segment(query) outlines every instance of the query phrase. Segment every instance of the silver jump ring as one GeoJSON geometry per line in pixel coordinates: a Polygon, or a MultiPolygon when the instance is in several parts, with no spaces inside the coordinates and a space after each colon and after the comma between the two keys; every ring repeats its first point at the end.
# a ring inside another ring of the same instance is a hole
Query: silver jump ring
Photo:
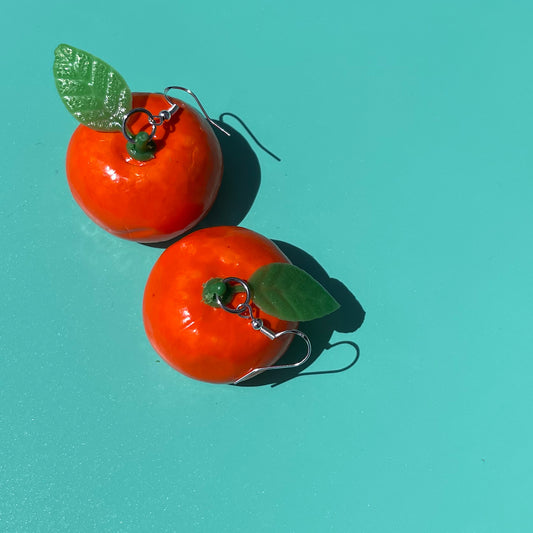
{"type": "Polygon", "coordinates": [[[249,287],[247,283],[243,280],[239,278],[233,277],[229,277],[222,280],[222,282],[226,284],[232,282],[239,284],[244,288],[246,296],[245,301],[239,304],[234,308],[229,307],[224,304],[218,295],[216,296],[216,300],[218,304],[221,308],[230,313],[235,314],[241,314],[247,310],[251,310],[250,304],[251,296],[251,292],[249,287]]]}
{"type": "Polygon", "coordinates": [[[253,377],[262,372],[270,370],[291,369],[301,366],[309,359],[312,351],[311,343],[307,335],[301,331],[296,329],[285,330],[277,333],[264,325],[263,320],[254,316],[251,302],[251,291],[248,283],[240,278],[233,277],[229,277],[222,280],[222,283],[226,284],[231,282],[241,285],[244,289],[246,295],[245,301],[239,304],[234,308],[226,306],[218,295],[215,296],[217,303],[223,310],[249,320],[251,325],[254,330],[260,332],[272,341],[276,340],[286,335],[291,335],[300,337],[305,343],[307,348],[303,357],[298,361],[294,363],[255,368],[251,370],[232,383],[238,384],[253,377]]]}
{"type": "Polygon", "coordinates": [[[123,134],[129,142],[135,142],[135,136],[131,135],[128,131],[126,126],[128,120],[133,114],[138,113],[145,113],[148,117],[148,121],[152,127],[151,133],[149,134],[148,141],[152,140],[155,134],[157,125],[155,121],[156,118],[151,112],[144,108],[134,108],[127,113],[124,118],[122,124],[122,130],[123,134]]]}

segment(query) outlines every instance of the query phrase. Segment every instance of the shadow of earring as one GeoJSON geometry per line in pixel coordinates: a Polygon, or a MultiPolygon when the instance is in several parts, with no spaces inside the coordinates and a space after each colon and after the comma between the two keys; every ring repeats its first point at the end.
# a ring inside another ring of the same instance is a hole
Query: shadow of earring
{"type": "MultiPolygon", "coordinates": [[[[330,339],[335,331],[342,333],[353,333],[362,326],[366,313],[357,299],[341,281],[330,277],[326,272],[311,255],[292,245],[281,241],[274,241],[293,264],[303,269],[322,285],[337,301],[340,305],[339,309],[329,315],[312,321],[300,323],[298,327],[310,339],[312,346],[311,357],[300,367],[261,374],[248,382],[244,382],[242,386],[256,386],[267,385],[276,386],[296,377],[307,375],[332,374],[346,371],[355,365],[359,358],[360,352],[359,346],[353,341],[342,341],[331,344],[330,339]],[[304,371],[324,352],[340,345],[348,345],[354,348],[354,357],[346,364],[339,367],[335,366],[326,370],[309,372],[304,371]]],[[[300,347],[291,345],[287,352],[276,364],[286,364],[298,360],[300,347]]]]}
{"type": "Polygon", "coordinates": [[[197,225],[195,229],[218,226],[237,226],[242,222],[251,208],[258,193],[261,181],[261,171],[259,161],[254,151],[244,137],[232,127],[221,121],[214,121],[221,124],[225,130],[229,132],[231,136],[227,136],[215,128],[213,130],[217,136],[222,150],[224,168],[222,182],[216,199],[211,209],[204,219],[197,225]]]}
{"type": "Polygon", "coordinates": [[[191,232],[201,229],[218,226],[238,226],[246,216],[254,202],[260,187],[261,179],[261,171],[258,159],[251,147],[244,137],[232,127],[221,121],[214,121],[223,125],[223,127],[231,136],[226,135],[215,127],[211,126],[219,142],[222,152],[224,169],[220,188],[213,205],[207,214],[194,228],[171,240],[159,243],[146,243],[148,247],[167,248],[191,232]]]}

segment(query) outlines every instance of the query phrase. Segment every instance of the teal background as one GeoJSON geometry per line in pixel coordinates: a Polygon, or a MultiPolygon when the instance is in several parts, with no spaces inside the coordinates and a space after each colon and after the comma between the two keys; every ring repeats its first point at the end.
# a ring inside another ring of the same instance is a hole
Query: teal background
{"type": "Polygon", "coordinates": [[[8,532],[175,532],[531,532],[532,449],[531,402],[532,349],[533,49],[533,3],[525,1],[369,2],[334,0],[330,2],[166,2],[154,7],[144,2],[37,3],[21,0],[3,6],[1,41],[3,119],[0,212],[1,216],[0,431],[0,530],[8,532]],[[159,91],[173,83],[193,88],[213,117],[234,113],[280,162],[261,149],[234,116],[223,117],[236,134],[226,149],[231,175],[212,222],[237,223],[277,240],[342,299],[343,313],[305,326],[316,346],[312,362],[297,375],[271,375],[245,387],[217,386],[189,380],[159,361],[145,337],[140,313],[144,283],[162,249],[118,240],[92,224],[72,200],[63,171],[66,146],[76,124],[58,100],[51,72],[54,48],[62,41],[89,51],[115,66],[135,91],[159,91]],[[231,198],[237,183],[244,188],[231,198]]]}

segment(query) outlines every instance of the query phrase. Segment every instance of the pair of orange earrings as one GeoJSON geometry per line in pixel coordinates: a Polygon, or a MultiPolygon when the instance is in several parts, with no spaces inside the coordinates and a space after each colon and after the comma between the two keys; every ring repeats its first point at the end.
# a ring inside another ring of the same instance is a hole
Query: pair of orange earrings
{"type": "MultiPolygon", "coordinates": [[[[117,237],[143,243],[159,243],[174,239],[192,229],[207,213],[215,201],[223,176],[223,154],[212,126],[229,135],[221,126],[211,120],[195,94],[183,87],[167,87],[163,93],[132,93],[121,75],[104,61],[84,51],[62,44],[55,49],[54,75],[58,92],[67,109],[81,123],[73,133],[67,150],[66,173],[72,195],[81,208],[96,224],[117,237]],[[168,93],[183,90],[193,97],[203,113],[168,93]]],[[[239,383],[265,371],[302,366],[311,355],[310,339],[296,327],[299,322],[318,318],[337,310],[339,305],[323,287],[304,271],[293,265],[273,242],[253,231],[237,226],[218,226],[191,232],[168,247],[156,262],[148,278],[143,298],[143,316],[146,333],[153,347],[171,366],[191,378],[214,383],[239,383]],[[276,365],[294,337],[302,340],[303,356],[297,363],[276,365]]]]}

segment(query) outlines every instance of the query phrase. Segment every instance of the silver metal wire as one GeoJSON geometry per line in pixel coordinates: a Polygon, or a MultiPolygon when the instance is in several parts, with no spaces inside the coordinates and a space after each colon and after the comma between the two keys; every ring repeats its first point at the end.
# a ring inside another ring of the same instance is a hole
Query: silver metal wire
{"type": "Polygon", "coordinates": [[[147,108],[138,107],[131,110],[124,116],[122,123],[122,133],[128,142],[135,142],[135,136],[130,133],[127,128],[127,123],[130,117],[137,113],[143,113],[147,115],[149,124],[153,127],[149,135],[148,141],[152,140],[155,135],[157,127],[162,125],[165,121],[169,121],[172,117],[179,109],[179,105],[171,101],[171,97],[167,94],[171,90],[180,90],[186,92],[193,97],[208,122],[228,136],[231,135],[214,121],[209,116],[196,95],[190,90],[184,87],[176,86],[169,86],[164,89],[163,95],[171,107],[165,110],[160,111],[157,115],[153,115],[147,108]]]}
{"type": "Polygon", "coordinates": [[[185,92],[192,96],[198,105],[207,120],[215,127],[221,131],[228,136],[231,135],[224,129],[214,121],[210,118],[197,96],[189,89],[184,87],[178,86],[169,86],[164,89],[164,96],[171,105],[172,103],[169,98],[168,93],[171,90],[180,90],[185,92]]]}
{"type": "Polygon", "coordinates": [[[140,108],[135,108],[129,111],[125,116],[122,123],[122,132],[126,139],[130,142],[135,142],[135,137],[128,132],[127,127],[127,122],[131,116],[137,113],[145,113],[148,117],[148,121],[152,127],[151,133],[149,135],[148,141],[152,140],[156,132],[156,128],[159,124],[155,123],[153,114],[145,108],[139,107],[140,108]]]}
{"type": "Polygon", "coordinates": [[[300,337],[306,344],[307,349],[305,354],[301,360],[295,363],[256,368],[252,370],[237,380],[232,384],[238,384],[253,377],[258,374],[270,370],[292,369],[303,365],[310,357],[312,350],[311,342],[308,336],[301,331],[296,329],[285,330],[280,332],[275,332],[264,326],[262,319],[254,316],[253,309],[251,303],[251,291],[247,282],[239,278],[233,277],[229,277],[222,280],[223,283],[234,283],[242,286],[245,293],[245,301],[240,303],[234,308],[230,307],[224,304],[218,295],[215,297],[218,304],[223,310],[249,320],[253,329],[263,334],[271,340],[275,340],[286,335],[292,335],[300,337]]]}
{"type": "Polygon", "coordinates": [[[245,292],[245,300],[234,308],[225,305],[221,300],[217,294],[216,298],[217,304],[223,309],[228,312],[234,314],[242,315],[244,313],[248,312],[250,317],[253,317],[253,312],[251,308],[250,302],[251,298],[251,293],[249,285],[243,280],[239,278],[233,277],[228,277],[221,281],[225,284],[231,283],[235,283],[240,285],[244,288],[245,292]]]}

